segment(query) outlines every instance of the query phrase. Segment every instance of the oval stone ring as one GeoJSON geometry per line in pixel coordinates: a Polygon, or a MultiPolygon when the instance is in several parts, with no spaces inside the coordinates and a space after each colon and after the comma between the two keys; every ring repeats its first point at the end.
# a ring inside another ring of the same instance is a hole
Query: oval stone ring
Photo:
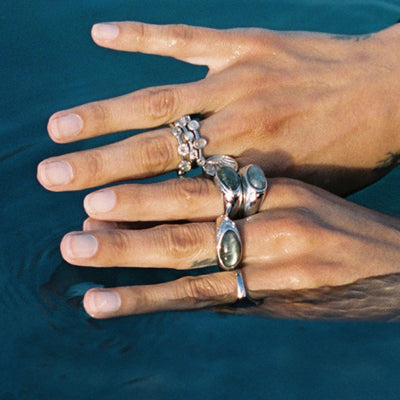
{"type": "Polygon", "coordinates": [[[227,215],[231,218],[235,218],[241,211],[242,195],[242,185],[240,177],[236,171],[230,167],[226,166],[223,166],[216,171],[213,181],[222,193],[224,199],[225,209],[225,215],[227,215]]]}
{"type": "Polygon", "coordinates": [[[226,215],[222,215],[217,219],[216,229],[217,227],[216,243],[218,262],[220,268],[224,270],[235,270],[239,265],[242,258],[242,245],[240,235],[235,223],[226,215]]]}
{"type": "Polygon", "coordinates": [[[252,215],[258,212],[262,200],[266,193],[268,185],[267,180],[262,169],[256,165],[250,164],[244,168],[241,172],[242,178],[242,204],[241,206],[244,218],[245,217],[252,215]]]}

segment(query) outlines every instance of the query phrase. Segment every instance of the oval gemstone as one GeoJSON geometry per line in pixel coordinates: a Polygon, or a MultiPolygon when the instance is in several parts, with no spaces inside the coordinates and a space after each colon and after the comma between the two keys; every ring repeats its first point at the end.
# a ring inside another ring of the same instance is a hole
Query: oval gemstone
{"type": "Polygon", "coordinates": [[[232,230],[227,230],[224,234],[221,240],[220,257],[223,263],[223,266],[228,269],[232,269],[236,267],[240,261],[241,257],[241,244],[239,238],[236,233],[232,230]]]}
{"type": "Polygon", "coordinates": [[[173,135],[177,137],[181,135],[182,131],[181,128],[174,126],[176,127],[173,127],[172,131],[173,135]]]}
{"type": "Polygon", "coordinates": [[[202,149],[207,145],[207,141],[203,138],[201,138],[197,140],[194,143],[194,147],[197,149],[202,149]]]}
{"type": "Polygon", "coordinates": [[[191,131],[187,130],[184,133],[184,138],[188,141],[192,141],[194,139],[194,135],[191,131]]]}
{"type": "Polygon", "coordinates": [[[185,155],[189,154],[189,146],[187,144],[183,143],[178,146],[178,153],[183,156],[187,156],[185,155]]]}
{"type": "Polygon", "coordinates": [[[255,165],[253,165],[248,168],[247,175],[249,181],[251,185],[255,188],[260,190],[264,190],[267,186],[267,182],[264,174],[261,168],[255,165]]]}
{"type": "Polygon", "coordinates": [[[238,189],[240,184],[240,179],[237,173],[232,169],[224,166],[219,169],[218,168],[217,175],[219,180],[228,188],[234,191],[238,189]]]}
{"type": "Polygon", "coordinates": [[[187,172],[191,170],[191,163],[190,163],[186,161],[182,161],[179,165],[179,167],[182,171],[187,172]]]}
{"type": "Polygon", "coordinates": [[[198,121],[196,120],[191,120],[188,124],[188,128],[192,130],[196,130],[199,129],[200,126],[198,121]]]}

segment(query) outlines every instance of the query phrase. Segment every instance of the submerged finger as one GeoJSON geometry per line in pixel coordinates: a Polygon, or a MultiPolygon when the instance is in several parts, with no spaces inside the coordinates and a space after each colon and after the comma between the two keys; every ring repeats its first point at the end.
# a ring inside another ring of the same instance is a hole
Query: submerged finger
{"type": "Polygon", "coordinates": [[[135,230],[124,230],[118,229],[76,232],[72,232],[63,237],[61,244],[61,251],[65,260],[74,265],[106,267],[111,266],[129,266],[140,267],[185,269],[201,267],[216,264],[215,233],[215,223],[193,223],[178,225],[162,225],[151,229],[135,230]]]}
{"type": "Polygon", "coordinates": [[[88,314],[95,318],[107,318],[163,311],[198,309],[235,302],[237,295],[236,272],[220,272],[212,274],[194,277],[185,277],[176,281],[154,285],[149,285],[125,287],[120,287],[109,289],[91,289],[85,295],[83,304],[88,314]]]}

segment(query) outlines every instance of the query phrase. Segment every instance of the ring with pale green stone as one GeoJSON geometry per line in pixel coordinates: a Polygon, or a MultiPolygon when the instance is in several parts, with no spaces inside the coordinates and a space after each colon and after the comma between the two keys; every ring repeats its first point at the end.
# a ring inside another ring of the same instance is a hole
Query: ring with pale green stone
{"type": "Polygon", "coordinates": [[[244,298],[246,298],[247,295],[245,287],[243,280],[242,274],[240,270],[239,270],[235,272],[236,274],[237,292],[237,299],[240,300],[244,298]]]}
{"type": "Polygon", "coordinates": [[[177,138],[178,144],[178,153],[183,157],[178,167],[178,175],[183,176],[192,169],[193,166],[200,166],[204,165],[205,161],[202,151],[207,144],[206,139],[200,137],[199,131],[200,125],[197,120],[192,120],[189,115],[185,115],[171,124],[173,135],[177,138]]]}
{"type": "Polygon", "coordinates": [[[242,188],[242,200],[241,207],[244,218],[245,217],[252,215],[258,212],[261,203],[266,193],[268,185],[267,180],[262,169],[256,165],[250,164],[244,168],[241,172],[242,188]]]}
{"type": "Polygon", "coordinates": [[[226,215],[221,215],[216,222],[216,244],[218,263],[220,268],[224,270],[235,270],[239,265],[242,258],[242,245],[240,235],[235,223],[226,215]]]}
{"type": "Polygon", "coordinates": [[[216,185],[222,193],[224,201],[225,209],[225,215],[226,215],[233,219],[241,212],[242,194],[242,186],[241,179],[239,175],[235,170],[230,167],[226,166],[221,166],[216,172],[213,180],[216,185]]]}

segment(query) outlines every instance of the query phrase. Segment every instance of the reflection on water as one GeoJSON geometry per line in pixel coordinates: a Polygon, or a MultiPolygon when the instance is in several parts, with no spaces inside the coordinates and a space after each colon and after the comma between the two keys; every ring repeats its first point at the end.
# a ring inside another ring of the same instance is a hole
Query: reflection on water
{"type": "MultiPolygon", "coordinates": [[[[179,22],[220,27],[241,26],[261,26],[278,29],[321,30],[343,33],[361,33],[382,28],[397,20],[400,13],[400,1],[335,1],[273,0],[157,1],[135,2],[103,0],[83,3],[77,0],[53,2],[38,0],[34,2],[3,0],[0,5],[2,19],[0,100],[1,166],[0,184],[2,203],[0,210],[0,316],[1,320],[0,399],[122,399],[228,398],[273,399],[318,398],[330,399],[365,398],[398,399],[399,329],[398,325],[354,324],[330,324],[314,322],[284,321],[211,313],[164,313],[105,321],[94,321],[86,315],[81,306],[82,295],[88,287],[156,283],[179,278],[183,273],[176,271],[78,268],[62,261],[58,243],[65,232],[79,229],[85,216],[82,210],[83,193],[49,193],[36,183],[36,164],[45,157],[86,148],[94,144],[90,141],[62,146],[51,143],[46,134],[47,119],[54,111],[92,100],[119,95],[146,86],[199,79],[205,75],[205,69],[157,57],[120,53],[98,48],[91,43],[89,33],[91,24],[104,20],[134,19],[152,22],[179,22]]],[[[352,198],[358,202],[399,216],[397,178],[399,172],[394,171],[382,181],[352,198]]],[[[98,145],[115,139],[107,137],[94,140],[98,145]]]]}

